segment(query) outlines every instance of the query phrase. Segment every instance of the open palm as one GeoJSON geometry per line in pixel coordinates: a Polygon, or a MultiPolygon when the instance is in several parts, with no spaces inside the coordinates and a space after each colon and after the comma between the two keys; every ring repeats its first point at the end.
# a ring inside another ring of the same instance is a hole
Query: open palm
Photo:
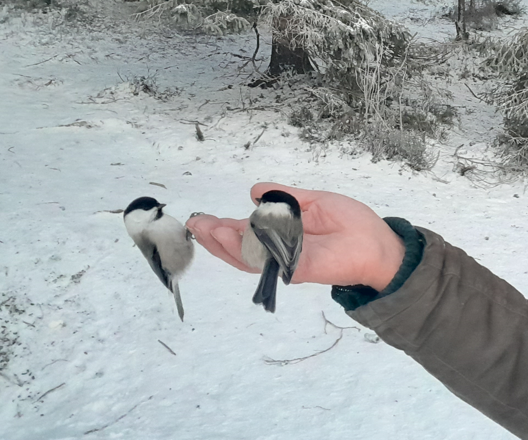
{"type": "MultiPolygon", "coordinates": [[[[304,230],[303,247],[297,269],[291,282],[298,283],[309,282],[322,284],[339,285],[364,284],[380,290],[387,286],[399,268],[404,256],[404,246],[399,238],[377,214],[364,204],[345,196],[331,192],[306,190],[270,183],[259,183],[252,188],[251,197],[254,202],[266,192],[272,190],[281,190],[289,193],[297,199],[301,207],[304,230]]],[[[249,272],[256,272],[244,263],[241,257],[242,235],[248,220],[222,219],[208,215],[199,215],[188,220],[187,226],[199,243],[211,253],[239,269],[249,272]]]]}

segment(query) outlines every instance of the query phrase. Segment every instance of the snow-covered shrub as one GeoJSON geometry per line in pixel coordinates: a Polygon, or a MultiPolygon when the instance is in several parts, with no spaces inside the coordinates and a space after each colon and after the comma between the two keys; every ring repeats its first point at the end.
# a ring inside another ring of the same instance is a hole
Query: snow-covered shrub
{"type": "Polygon", "coordinates": [[[26,11],[32,13],[41,13],[42,15],[52,13],[56,16],[60,16],[60,19],[65,22],[83,21],[86,20],[86,13],[81,6],[85,6],[84,2],[76,2],[72,0],[0,0],[0,7],[3,7],[7,10],[14,12],[22,12],[26,11]]]}
{"type": "Polygon", "coordinates": [[[422,75],[424,50],[428,58],[431,54],[421,46],[411,45],[411,36],[406,28],[385,18],[362,3],[355,0],[348,0],[344,3],[327,0],[283,0],[268,4],[263,11],[273,31],[275,41],[286,44],[292,49],[301,49],[308,54],[312,63],[317,69],[321,85],[309,87],[309,92],[319,100],[318,118],[335,121],[327,135],[329,139],[340,139],[344,136],[350,135],[359,140],[366,149],[372,152],[374,161],[383,158],[404,160],[416,169],[428,169],[432,158],[427,152],[425,136],[437,136],[439,124],[448,122],[429,111],[439,107],[437,92],[423,89],[427,82],[422,75]]]}
{"type": "Polygon", "coordinates": [[[499,153],[503,158],[506,164],[514,167],[517,171],[521,170],[528,171],[528,29],[523,29],[510,40],[505,43],[491,56],[486,60],[486,64],[495,70],[499,74],[500,84],[492,90],[488,97],[489,101],[495,104],[503,116],[505,133],[497,137],[495,144],[498,148],[499,153]]]}
{"type": "Polygon", "coordinates": [[[200,12],[197,7],[193,4],[180,4],[172,9],[173,19],[176,24],[179,28],[187,29],[196,27],[203,19],[200,12]]]}
{"type": "Polygon", "coordinates": [[[250,28],[250,23],[244,18],[231,13],[221,12],[217,12],[209,16],[204,19],[202,27],[203,31],[209,34],[221,36],[231,33],[238,33],[246,30],[250,28]]]}
{"type": "Polygon", "coordinates": [[[46,0],[0,0],[0,6],[5,5],[9,5],[13,6],[18,9],[23,9],[31,11],[34,10],[43,10],[49,8],[53,6],[57,6],[58,1],[46,0]]]}
{"type": "Polygon", "coordinates": [[[404,27],[384,18],[378,13],[359,2],[352,0],[347,5],[326,0],[282,0],[276,3],[268,3],[263,13],[267,18],[276,39],[293,48],[301,48],[308,53],[312,61],[328,75],[341,77],[350,74],[354,75],[360,70],[366,68],[372,63],[389,63],[395,58],[404,54],[411,36],[404,27]]]}
{"type": "Polygon", "coordinates": [[[148,0],[138,11],[136,15],[138,19],[142,18],[149,19],[156,17],[158,20],[164,18],[175,23],[178,28],[183,29],[194,29],[206,33],[219,36],[231,33],[238,33],[246,30],[250,28],[250,23],[243,17],[237,15],[232,11],[239,11],[247,9],[252,10],[254,6],[252,0],[240,0],[232,4],[226,0],[196,0],[192,1],[172,0],[148,0]]]}
{"type": "MultiPolygon", "coordinates": [[[[242,0],[231,1],[225,0],[180,0],[148,0],[149,7],[138,15],[145,18],[167,14],[180,27],[189,28],[217,35],[245,31],[251,24],[243,17],[232,12],[258,9],[261,13],[258,26],[262,28],[267,24],[272,33],[272,51],[270,64],[263,81],[277,81],[276,76],[289,71],[283,66],[289,66],[297,73],[311,69],[296,68],[300,58],[315,69],[314,76],[299,81],[306,81],[304,89],[317,100],[310,112],[314,120],[309,124],[305,122],[307,114],[292,113],[289,121],[304,128],[310,124],[310,132],[306,139],[324,139],[324,135],[314,137],[313,132],[320,121],[330,121],[331,128],[327,134],[328,138],[338,139],[341,135],[338,130],[360,139],[364,132],[360,125],[377,125],[377,133],[385,126],[390,137],[393,130],[410,130],[418,134],[412,139],[420,140],[436,131],[436,117],[428,111],[430,101],[417,102],[423,116],[419,126],[403,122],[402,114],[411,115],[402,106],[404,101],[418,101],[418,97],[426,95],[417,83],[423,63],[422,59],[412,61],[421,51],[410,45],[412,37],[406,28],[384,17],[358,0],[282,0],[278,1],[242,0]],[[274,57],[279,58],[277,70],[274,66],[274,57]],[[344,121],[354,121],[348,128],[344,121]]],[[[388,146],[386,154],[376,151],[376,157],[404,158],[411,155],[395,153],[386,142],[379,142],[380,147],[388,146]]]]}
{"type": "Polygon", "coordinates": [[[299,127],[300,128],[313,123],[314,117],[312,111],[306,106],[304,105],[299,108],[292,111],[289,116],[288,120],[289,124],[295,127],[299,127]]]}
{"type": "MultiPolygon", "coordinates": [[[[521,0],[466,0],[464,16],[466,23],[471,28],[482,31],[488,31],[496,29],[499,25],[498,18],[506,16],[516,16],[524,14],[525,8],[521,0]]],[[[446,9],[443,16],[455,22],[458,17],[458,7],[454,5],[446,9]]]]}
{"type": "Polygon", "coordinates": [[[427,151],[425,140],[425,136],[413,131],[399,129],[384,125],[384,122],[378,120],[366,127],[362,141],[366,150],[372,153],[373,161],[377,161],[381,159],[398,160],[405,162],[408,166],[417,171],[429,170],[434,164],[437,158],[427,151]]]}

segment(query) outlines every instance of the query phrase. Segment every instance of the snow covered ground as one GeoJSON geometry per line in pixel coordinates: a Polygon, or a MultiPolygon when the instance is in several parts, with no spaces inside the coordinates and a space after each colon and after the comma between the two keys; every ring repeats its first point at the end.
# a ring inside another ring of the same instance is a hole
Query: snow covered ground
{"type": "Polygon", "coordinates": [[[505,440],[515,438],[449,393],[443,386],[403,354],[381,342],[374,345],[365,338],[369,331],[354,324],[330,298],[329,287],[314,285],[280,286],[277,314],[268,314],[250,302],[258,277],[236,271],[198,248],[195,264],[180,283],[187,319],[180,323],[172,301],[126,233],[119,211],[137,196],[150,195],[167,204],[167,212],[183,221],[195,210],[242,219],[252,211],[248,189],[259,180],[340,192],[369,204],[382,216],[400,216],[439,233],[524,292],[528,292],[526,201],[525,182],[480,189],[453,170],[455,148],[482,148],[501,117],[472,97],[462,84],[453,83],[474,121],[454,129],[448,142],[436,147],[441,156],[433,172],[416,173],[395,162],[371,163],[368,155],[344,156],[337,145],[315,150],[299,140],[296,129],[285,123],[294,91],[247,89],[249,69],[239,70],[244,61],[233,54],[250,56],[255,48],[252,34],[222,38],[181,36],[141,28],[144,24],[116,23],[112,32],[54,26],[54,17],[10,16],[0,12],[0,285],[0,339],[15,340],[7,367],[0,372],[0,436],[1,440],[96,439],[336,439],[505,440]],[[133,86],[143,76],[161,92],[170,87],[166,100],[157,99],[133,86]],[[297,363],[266,361],[302,358],[329,348],[342,335],[342,339],[329,351],[297,363]],[[195,138],[195,120],[203,124],[204,143],[195,138]],[[349,328],[342,330],[325,324],[322,313],[336,325],[349,328]]]}

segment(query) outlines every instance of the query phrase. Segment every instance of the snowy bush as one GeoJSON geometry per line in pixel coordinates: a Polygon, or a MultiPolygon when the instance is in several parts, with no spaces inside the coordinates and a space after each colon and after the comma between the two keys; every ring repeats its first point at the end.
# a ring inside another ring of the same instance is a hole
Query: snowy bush
{"type": "MultiPolygon", "coordinates": [[[[393,130],[412,131],[412,145],[421,140],[423,148],[414,151],[425,151],[425,136],[435,136],[438,125],[436,116],[428,110],[437,104],[423,89],[421,74],[423,59],[418,59],[424,47],[412,45],[409,31],[397,23],[387,19],[358,0],[335,1],[331,0],[283,0],[279,1],[241,0],[229,2],[222,0],[196,0],[186,4],[181,0],[148,0],[146,9],[137,14],[138,18],[170,18],[179,28],[195,30],[219,36],[250,29],[250,24],[242,14],[256,11],[260,13],[258,28],[268,27],[272,34],[272,51],[269,68],[258,84],[273,85],[281,74],[300,73],[315,70],[313,75],[292,80],[304,83],[304,89],[316,100],[309,114],[313,119],[307,120],[308,113],[294,109],[289,121],[303,129],[310,125],[310,132],[302,138],[315,142],[325,138],[323,134],[313,135],[322,120],[331,124],[325,139],[336,139],[346,135],[366,139],[365,134],[375,125],[377,134],[385,126],[389,137],[393,135],[393,130]],[[412,113],[406,106],[417,105],[422,113],[420,124],[405,123],[404,119],[412,113]],[[344,121],[354,121],[348,128],[344,121]],[[274,57],[281,59],[274,65],[274,57]]],[[[410,158],[417,154],[396,153],[386,142],[379,142],[375,157],[410,158]],[[386,155],[381,151],[387,145],[386,155]]]]}
{"type": "Polygon", "coordinates": [[[263,12],[269,23],[275,36],[293,49],[299,47],[308,53],[312,61],[316,63],[328,74],[340,76],[368,67],[373,62],[388,62],[404,53],[411,37],[406,29],[387,19],[361,3],[350,0],[347,5],[326,0],[283,0],[276,3],[268,3],[263,12]]]}
{"type": "MultiPolygon", "coordinates": [[[[516,16],[524,14],[525,8],[521,0],[471,0],[465,2],[464,18],[468,26],[473,29],[481,31],[490,31],[496,29],[499,25],[499,18],[506,16],[516,16]]],[[[444,9],[443,16],[455,22],[458,20],[458,7],[454,5],[444,9]]]]}
{"type": "Polygon", "coordinates": [[[445,96],[429,84],[423,72],[424,66],[432,63],[440,55],[424,45],[413,45],[411,36],[407,29],[387,19],[358,1],[350,0],[343,4],[329,0],[283,0],[276,3],[268,3],[264,11],[276,41],[293,49],[301,49],[308,54],[312,63],[318,72],[319,84],[308,89],[311,94],[317,98],[320,106],[317,117],[335,121],[328,133],[328,139],[340,139],[348,135],[355,137],[373,156],[374,161],[382,158],[403,160],[416,170],[430,168],[435,159],[427,152],[426,137],[440,137],[440,124],[453,122],[446,115],[454,109],[447,109],[445,96]],[[424,63],[424,58],[432,60],[424,63]]]}
{"type": "Polygon", "coordinates": [[[495,140],[495,144],[506,165],[513,167],[513,171],[528,171],[528,34],[528,30],[524,29],[518,33],[510,40],[505,43],[492,55],[486,60],[486,64],[498,72],[500,83],[489,93],[488,100],[496,105],[504,118],[505,133],[501,135],[495,140]]]}
{"type": "Polygon", "coordinates": [[[205,33],[221,36],[231,33],[238,33],[249,29],[251,25],[245,18],[239,17],[234,14],[219,11],[205,18],[202,26],[205,33]]]}
{"type": "Polygon", "coordinates": [[[163,18],[173,22],[178,28],[187,30],[191,29],[195,30],[199,30],[204,33],[220,36],[232,33],[238,33],[246,30],[250,28],[250,24],[244,17],[236,15],[233,11],[240,11],[247,12],[252,10],[254,5],[251,1],[244,1],[236,2],[232,4],[222,0],[199,0],[188,3],[178,0],[149,0],[142,5],[136,14],[137,19],[150,19],[154,17],[161,20],[163,18]]]}

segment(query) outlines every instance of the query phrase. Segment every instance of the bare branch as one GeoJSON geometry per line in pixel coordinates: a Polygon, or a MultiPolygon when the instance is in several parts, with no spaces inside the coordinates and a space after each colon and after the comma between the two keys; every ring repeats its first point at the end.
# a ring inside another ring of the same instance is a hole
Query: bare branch
{"type": "Polygon", "coordinates": [[[325,322],[324,331],[325,334],[327,334],[327,330],[326,332],[327,325],[330,325],[337,329],[343,330],[346,329],[355,329],[359,331],[361,331],[358,327],[352,326],[348,327],[344,327],[338,326],[327,319],[325,315],[324,311],[322,311],[322,316],[325,322]]]}
{"type": "Polygon", "coordinates": [[[341,329],[340,335],[332,345],[326,349],[315,353],[311,355],[303,357],[291,359],[283,360],[277,360],[269,358],[264,360],[265,363],[269,365],[278,365],[282,366],[299,363],[303,361],[320,355],[329,351],[337,345],[343,336],[343,332],[341,329]]]}

